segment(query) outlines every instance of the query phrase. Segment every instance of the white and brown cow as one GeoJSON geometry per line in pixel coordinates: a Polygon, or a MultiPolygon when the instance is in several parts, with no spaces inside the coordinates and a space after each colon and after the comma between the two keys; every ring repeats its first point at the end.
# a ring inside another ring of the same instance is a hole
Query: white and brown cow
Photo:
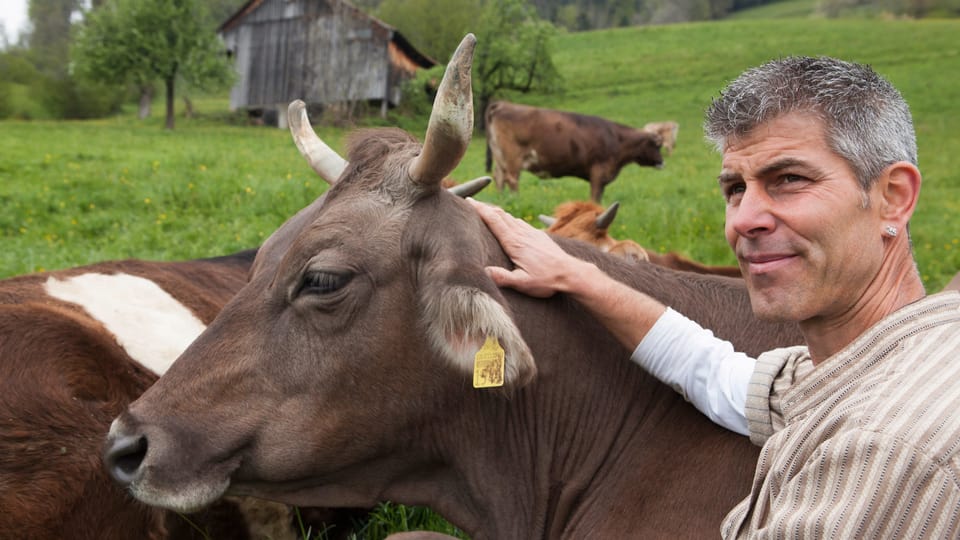
{"type": "MultiPolygon", "coordinates": [[[[113,261],[64,270],[13,277],[0,281],[0,539],[173,539],[202,538],[198,528],[214,539],[294,539],[297,530],[291,510],[284,505],[243,499],[225,499],[199,513],[186,518],[137,502],[111,480],[101,466],[102,440],[112,419],[157,379],[246,281],[255,250],[229,256],[183,262],[113,261]]],[[[338,532],[347,530],[351,512],[344,514],[309,509],[310,525],[339,525],[338,532]]]]}
{"type": "Polygon", "coordinates": [[[502,190],[505,183],[512,191],[517,191],[520,173],[525,170],[544,178],[572,176],[587,180],[590,184],[590,199],[599,204],[606,185],[615,180],[622,168],[632,162],[642,166],[662,167],[663,161],[661,150],[663,139],[659,134],[621,124],[596,116],[542,108],[502,101],[489,104],[485,114],[487,137],[486,171],[492,171],[497,188],[502,190]]]}
{"type": "MultiPolygon", "coordinates": [[[[347,158],[310,156],[311,164],[334,186],[276,231],[261,248],[248,283],[158,382],[115,420],[108,439],[104,465],[136,498],[153,505],[191,512],[227,494],[247,494],[295,504],[365,506],[384,500],[432,507],[477,540],[527,538],[701,538],[715,535],[723,514],[748,491],[757,452],[747,439],[715,426],[676,393],[627,360],[629,353],[578,305],[562,295],[540,300],[494,286],[483,267],[511,263],[471,206],[440,189],[440,181],[455,168],[465,151],[472,131],[470,66],[475,39],[468,34],[447,67],[423,145],[401,130],[363,131],[353,137],[347,158]],[[499,372],[497,347],[483,347],[480,359],[487,369],[475,370],[476,355],[487,342],[503,349],[505,368],[499,372]],[[497,384],[501,387],[474,388],[472,382],[497,384]]],[[[754,353],[801,340],[796,327],[755,321],[741,280],[679,272],[622,260],[579,242],[559,240],[563,246],[694,318],[742,350],[754,353]]],[[[293,127],[298,146],[327,153],[309,126],[293,127]]],[[[302,103],[292,105],[290,119],[302,118],[302,103]]]]}

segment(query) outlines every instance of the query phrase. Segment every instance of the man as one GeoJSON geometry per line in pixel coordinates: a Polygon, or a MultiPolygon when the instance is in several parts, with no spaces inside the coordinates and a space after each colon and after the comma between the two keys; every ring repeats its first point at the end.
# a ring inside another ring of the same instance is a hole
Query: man
{"type": "Polygon", "coordinates": [[[719,180],[726,202],[725,236],[737,257],[757,316],[799,322],[807,346],[771,351],[751,362],[680,314],[606,276],[594,266],[566,255],[547,235],[493,207],[473,204],[515,263],[516,269],[488,268],[494,281],[538,297],[563,292],[585,305],[625,345],[636,348],[632,358],[679,391],[713,419],[763,445],[750,495],[727,516],[721,528],[724,538],[960,538],[960,360],[960,296],[954,292],[926,297],[911,251],[907,227],[919,195],[921,176],[917,166],[915,137],[909,109],[895,87],[865,66],[828,58],[789,57],[747,71],[726,88],[707,111],[705,129],[723,157],[719,180]]]}

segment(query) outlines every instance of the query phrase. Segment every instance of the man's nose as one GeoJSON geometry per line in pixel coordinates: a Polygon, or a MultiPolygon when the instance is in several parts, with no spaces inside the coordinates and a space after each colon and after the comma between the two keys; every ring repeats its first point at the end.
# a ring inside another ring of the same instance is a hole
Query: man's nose
{"type": "Polygon", "coordinates": [[[773,202],[769,196],[760,186],[748,186],[741,195],[738,203],[727,208],[727,226],[733,230],[738,236],[751,237],[772,231],[776,223],[773,211],[773,202]]]}

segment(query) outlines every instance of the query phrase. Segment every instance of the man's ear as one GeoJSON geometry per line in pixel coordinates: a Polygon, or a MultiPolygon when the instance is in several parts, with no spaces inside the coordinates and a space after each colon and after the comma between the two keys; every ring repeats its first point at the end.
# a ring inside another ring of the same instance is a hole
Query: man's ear
{"type": "Polygon", "coordinates": [[[881,217],[885,222],[902,230],[905,229],[915,209],[918,199],[922,180],[920,172],[916,166],[908,162],[900,161],[888,166],[879,180],[881,203],[881,217]]]}

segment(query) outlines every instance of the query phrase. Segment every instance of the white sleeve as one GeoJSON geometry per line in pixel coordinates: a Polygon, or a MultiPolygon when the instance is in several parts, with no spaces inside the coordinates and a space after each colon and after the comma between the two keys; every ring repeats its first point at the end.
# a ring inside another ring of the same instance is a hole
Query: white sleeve
{"type": "Polygon", "coordinates": [[[631,359],[657,378],[676,390],[715,423],[742,435],[749,435],[745,411],[747,390],[755,365],[755,360],[742,353],[734,351],[732,344],[715,337],[713,333],[669,307],[657,321],[631,355],[631,359]]]}

